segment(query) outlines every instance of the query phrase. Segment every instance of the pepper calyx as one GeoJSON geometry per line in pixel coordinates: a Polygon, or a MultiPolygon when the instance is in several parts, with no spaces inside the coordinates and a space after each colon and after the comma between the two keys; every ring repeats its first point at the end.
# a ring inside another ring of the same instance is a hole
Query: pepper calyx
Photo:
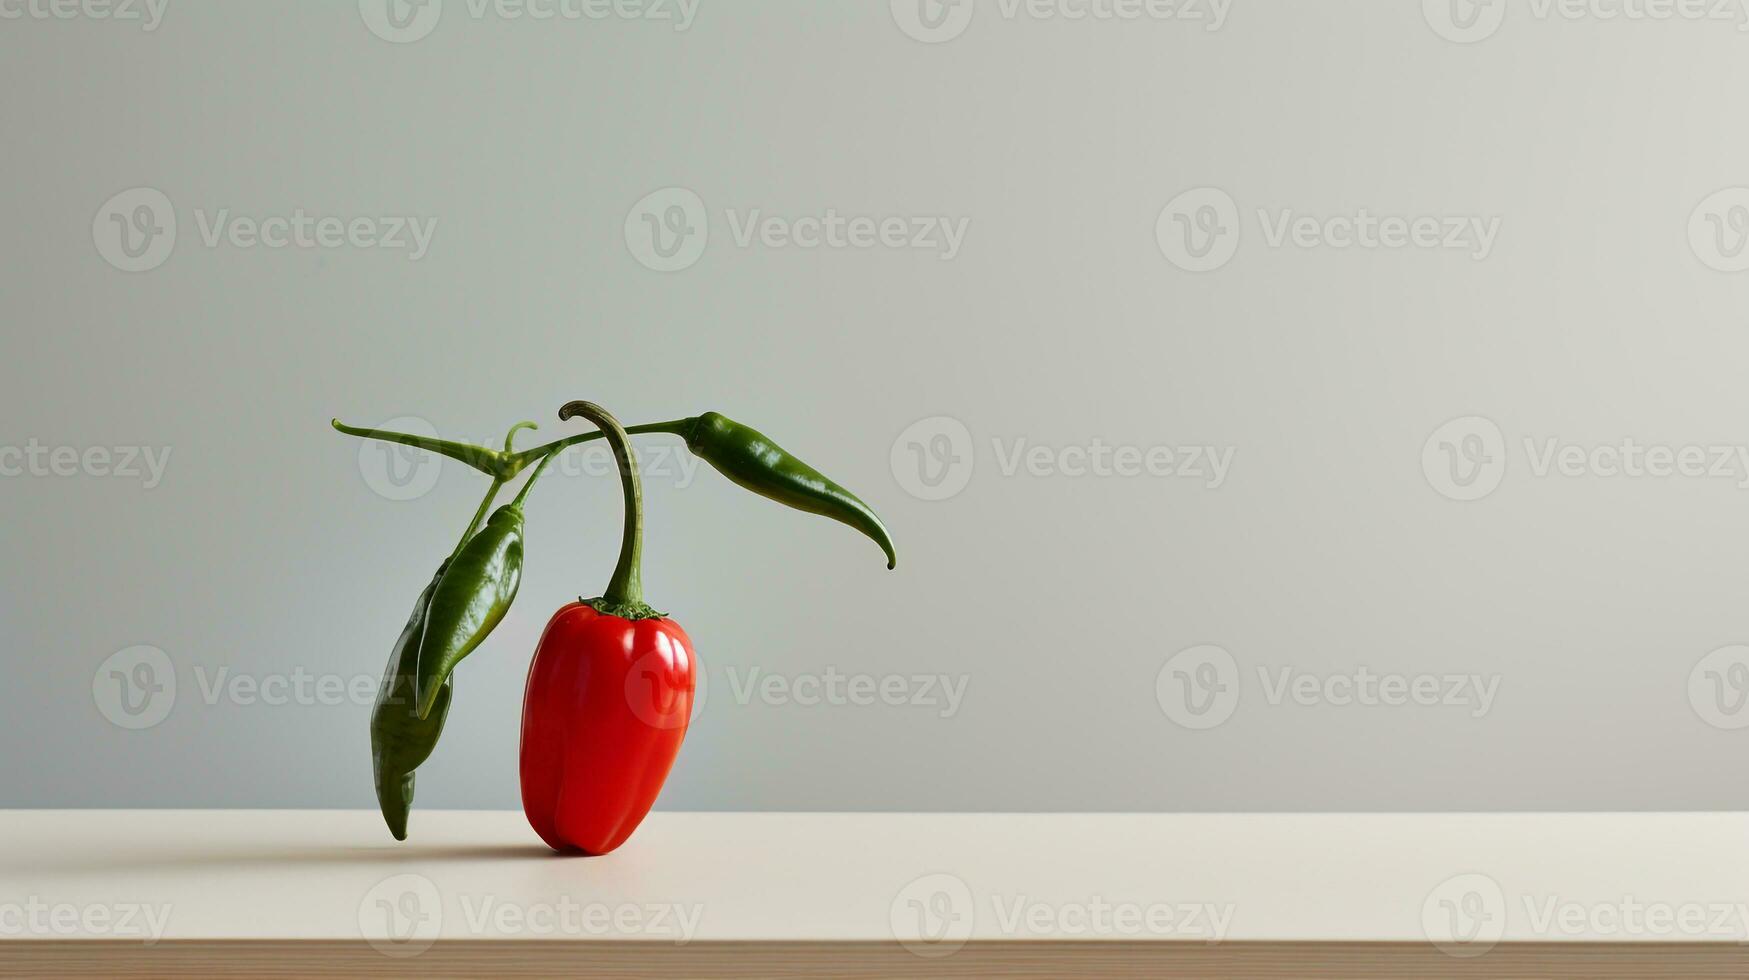
{"type": "Polygon", "coordinates": [[[588,598],[579,597],[580,602],[594,609],[602,615],[611,616],[632,621],[665,618],[666,614],[656,610],[642,600],[615,602],[604,597],[588,598]]]}

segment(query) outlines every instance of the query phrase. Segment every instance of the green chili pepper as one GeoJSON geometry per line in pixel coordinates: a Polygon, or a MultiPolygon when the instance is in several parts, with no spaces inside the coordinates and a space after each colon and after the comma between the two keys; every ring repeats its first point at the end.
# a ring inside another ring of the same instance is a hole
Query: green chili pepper
{"type": "MultiPolygon", "coordinates": [[[[483,641],[505,616],[518,590],[523,559],[524,499],[553,457],[544,457],[515,499],[494,512],[484,528],[464,541],[452,557],[434,592],[417,654],[414,687],[418,718],[424,719],[433,712],[454,667],[483,641]]],[[[495,496],[501,481],[496,480],[481,507],[482,512],[495,496]]],[[[514,427],[506,438],[506,454],[517,429],[535,426],[526,422],[514,427]]]]}
{"type": "Polygon", "coordinates": [[[417,654],[431,600],[449,563],[446,559],[417,600],[414,610],[392,651],[372,714],[370,724],[374,781],[382,815],[396,840],[406,840],[407,821],[414,795],[414,770],[431,755],[443,727],[452,695],[452,684],[446,679],[430,714],[422,719],[415,710],[413,688],[417,654]]]}
{"type": "Polygon", "coordinates": [[[516,595],[523,557],[523,513],[519,504],[500,506],[488,522],[452,560],[433,594],[416,660],[415,689],[419,718],[427,718],[433,711],[454,666],[477,647],[504,616],[516,595]]]}
{"type": "Polygon", "coordinates": [[[782,449],[758,431],[711,411],[698,416],[685,435],[688,448],[731,480],[746,489],[796,509],[828,517],[856,529],[877,543],[888,558],[888,569],[896,566],[896,555],[890,535],[874,511],[854,495],[782,449]]]}

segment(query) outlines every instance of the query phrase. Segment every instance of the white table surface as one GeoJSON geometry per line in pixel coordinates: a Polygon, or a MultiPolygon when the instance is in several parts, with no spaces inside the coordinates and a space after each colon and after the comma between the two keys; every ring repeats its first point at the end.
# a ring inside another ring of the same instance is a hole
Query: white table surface
{"type": "Polygon", "coordinates": [[[1317,815],[657,813],[620,850],[600,858],[556,857],[538,841],[519,813],[415,810],[408,843],[393,842],[374,811],[0,811],[0,941],[87,938],[187,940],[359,940],[414,947],[436,939],[877,941],[952,947],[964,941],[1053,939],[1416,942],[1740,942],[1749,936],[1749,814],[1321,814],[1317,815]]]}

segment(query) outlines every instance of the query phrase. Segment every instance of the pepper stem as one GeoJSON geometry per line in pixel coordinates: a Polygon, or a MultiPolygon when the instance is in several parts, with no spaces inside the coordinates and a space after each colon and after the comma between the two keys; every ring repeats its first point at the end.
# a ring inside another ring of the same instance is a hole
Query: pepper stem
{"type": "Polygon", "coordinates": [[[512,501],[512,506],[520,509],[525,498],[534,484],[540,477],[556,454],[556,452],[543,457],[520,491],[512,501]]]}
{"type": "Polygon", "coordinates": [[[538,430],[538,425],[531,421],[522,421],[511,427],[505,438],[503,451],[505,456],[513,455],[513,447],[516,434],[523,429],[538,430]]]}
{"type": "Polygon", "coordinates": [[[450,556],[452,560],[458,555],[477,530],[503,485],[503,480],[494,479],[490,487],[478,507],[468,527],[450,556]]]}
{"type": "Polygon", "coordinates": [[[636,461],[630,450],[627,433],[617,419],[600,406],[590,402],[578,400],[567,403],[558,413],[561,421],[581,416],[598,427],[609,444],[618,465],[624,501],[624,525],[620,555],[606,590],[594,605],[602,613],[629,619],[639,619],[660,616],[643,601],[641,577],[642,507],[641,485],[636,461]]]}

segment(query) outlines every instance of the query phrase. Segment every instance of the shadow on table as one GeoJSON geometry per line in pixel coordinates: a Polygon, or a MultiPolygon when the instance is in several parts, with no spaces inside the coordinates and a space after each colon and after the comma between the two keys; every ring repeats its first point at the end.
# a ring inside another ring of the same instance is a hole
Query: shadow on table
{"type": "Polygon", "coordinates": [[[90,854],[76,857],[36,858],[27,854],[10,855],[5,861],[9,873],[41,872],[58,874],[199,871],[219,871],[249,867],[280,866],[290,869],[374,864],[414,868],[438,862],[483,862],[515,859],[544,861],[577,857],[555,852],[541,844],[451,845],[425,845],[406,843],[366,846],[306,846],[262,844],[259,848],[224,847],[207,850],[179,849],[151,855],[137,854],[138,842],[131,843],[137,852],[125,855],[105,854],[99,843],[90,854]]]}

